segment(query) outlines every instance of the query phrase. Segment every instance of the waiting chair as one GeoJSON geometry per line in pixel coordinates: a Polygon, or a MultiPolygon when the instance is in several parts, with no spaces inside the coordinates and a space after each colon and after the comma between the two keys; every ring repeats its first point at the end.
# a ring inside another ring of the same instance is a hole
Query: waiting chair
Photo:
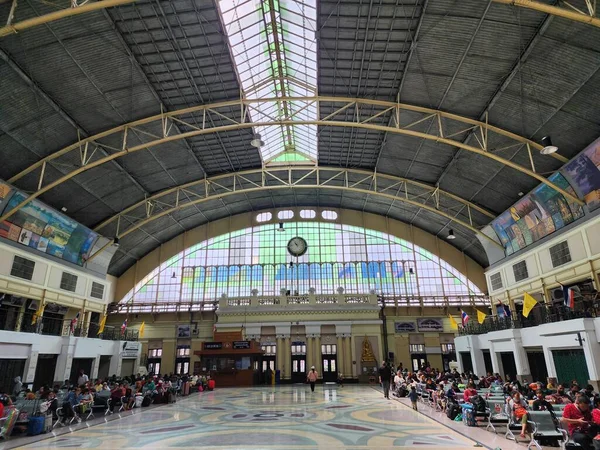
{"type": "Polygon", "coordinates": [[[486,427],[486,432],[491,428],[493,432],[497,434],[496,426],[503,426],[508,428],[510,418],[506,411],[505,406],[504,400],[487,400],[488,423],[486,427]]]}
{"type": "Polygon", "coordinates": [[[566,431],[557,427],[551,412],[549,411],[528,411],[528,422],[533,428],[531,435],[531,440],[527,447],[529,449],[534,446],[539,450],[542,450],[542,446],[539,441],[544,438],[551,439],[556,439],[560,444],[563,449],[568,441],[568,435],[566,431]]]}

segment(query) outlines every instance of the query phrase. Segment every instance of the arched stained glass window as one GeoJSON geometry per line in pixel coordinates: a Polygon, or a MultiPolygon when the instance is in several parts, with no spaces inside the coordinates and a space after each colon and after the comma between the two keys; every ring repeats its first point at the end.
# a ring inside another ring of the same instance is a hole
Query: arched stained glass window
{"type": "Polygon", "coordinates": [[[231,297],[249,296],[255,288],[259,296],[279,295],[282,289],[305,296],[312,287],[316,294],[334,295],[339,287],[343,287],[345,293],[368,293],[372,291],[385,296],[457,298],[482,294],[466,276],[434,254],[407,241],[379,231],[328,222],[288,222],[283,232],[277,230],[277,224],[263,224],[215,237],[195,245],[172,257],[142,279],[121,301],[138,303],[215,302],[224,293],[231,297]],[[292,257],[287,250],[287,242],[296,235],[305,238],[309,249],[301,258],[292,257]]]}

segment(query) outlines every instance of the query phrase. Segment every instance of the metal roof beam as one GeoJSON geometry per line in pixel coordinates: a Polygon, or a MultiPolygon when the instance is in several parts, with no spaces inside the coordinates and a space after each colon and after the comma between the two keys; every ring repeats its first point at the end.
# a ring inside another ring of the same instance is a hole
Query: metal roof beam
{"type": "Polygon", "coordinates": [[[591,25],[595,27],[600,27],[600,18],[597,17],[598,9],[597,11],[596,1],[592,0],[586,0],[587,11],[575,7],[569,2],[564,0],[561,2],[565,7],[551,5],[534,0],[493,0],[494,2],[511,6],[520,7],[559,17],[577,22],[591,25]]]}

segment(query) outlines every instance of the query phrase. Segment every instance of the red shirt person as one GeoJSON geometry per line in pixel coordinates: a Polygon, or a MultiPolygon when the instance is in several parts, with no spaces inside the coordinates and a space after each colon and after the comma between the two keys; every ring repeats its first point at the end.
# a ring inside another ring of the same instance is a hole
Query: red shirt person
{"type": "Polygon", "coordinates": [[[574,441],[586,448],[591,448],[593,435],[591,437],[588,433],[589,427],[593,420],[590,408],[590,399],[586,396],[582,395],[577,398],[575,403],[567,404],[564,409],[563,414],[563,420],[568,426],[568,432],[574,441]]]}

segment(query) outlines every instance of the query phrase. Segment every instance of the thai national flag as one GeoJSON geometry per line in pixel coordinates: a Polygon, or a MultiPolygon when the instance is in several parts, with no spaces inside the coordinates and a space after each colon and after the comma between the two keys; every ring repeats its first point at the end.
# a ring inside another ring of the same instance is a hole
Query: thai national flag
{"type": "Polygon", "coordinates": [[[575,303],[575,290],[571,288],[569,288],[563,285],[561,285],[562,287],[564,299],[564,306],[565,306],[571,309],[574,309],[575,303]]]}
{"type": "Polygon", "coordinates": [[[123,323],[121,327],[121,334],[124,334],[127,327],[127,325],[128,319],[126,318],[123,323]]]}
{"type": "Polygon", "coordinates": [[[470,318],[468,314],[465,311],[461,310],[461,316],[462,324],[463,328],[468,322],[470,318]]]}

